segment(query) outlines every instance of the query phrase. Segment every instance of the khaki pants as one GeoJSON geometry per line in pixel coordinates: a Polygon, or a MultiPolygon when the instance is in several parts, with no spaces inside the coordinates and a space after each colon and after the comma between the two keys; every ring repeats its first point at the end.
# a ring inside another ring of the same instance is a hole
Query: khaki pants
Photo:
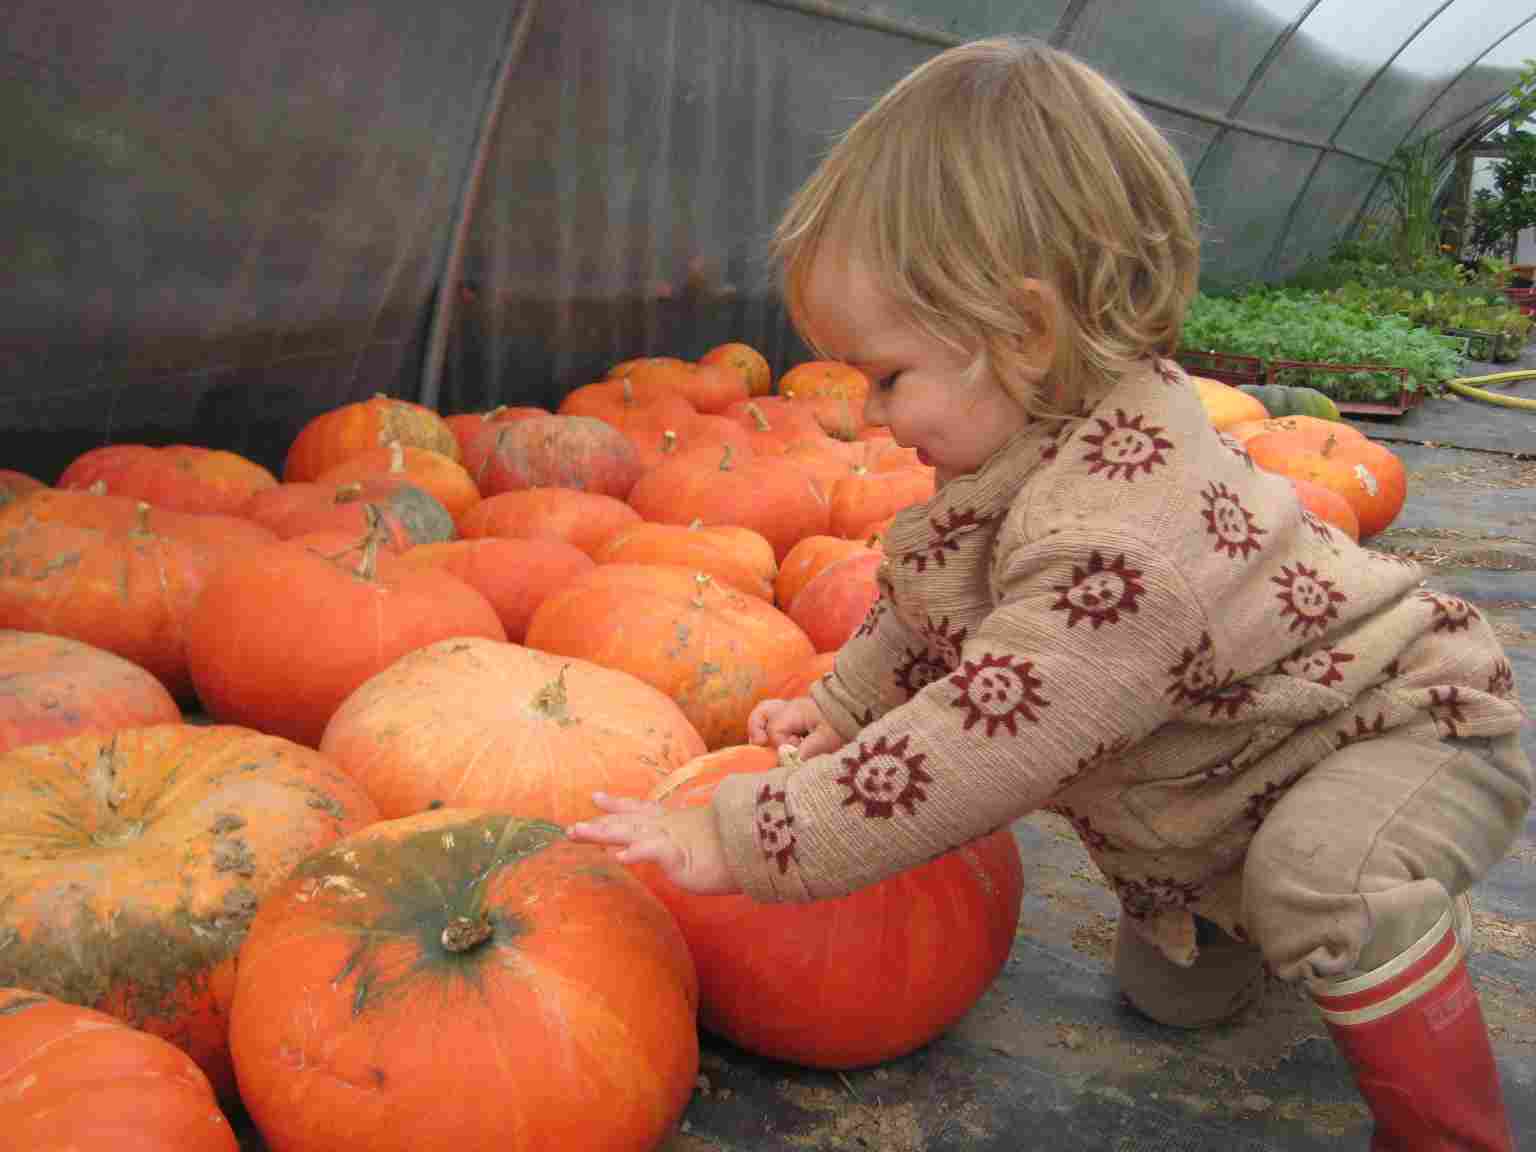
{"type": "Polygon", "coordinates": [[[1124,994],[1144,1013],[1167,1024],[1193,1027],[1224,1018],[1247,1003],[1265,965],[1283,980],[1328,981],[1371,970],[1392,959],[1430,930],[1456,897],[1477,882],[1508,853],[1520,831],[1532,796],[1532,770],[1515,734],[1491,739],[1445,740],[1390,736],[1348,746],[1310,770],[1277,804],[1253,838],[1243,867],[1243,917],[1251,945],[1243,945],[1203,924],[1200,955],[1191,969],[1174,965],[1132,931],[1120,932],[1115,969],[1124,994]]]}

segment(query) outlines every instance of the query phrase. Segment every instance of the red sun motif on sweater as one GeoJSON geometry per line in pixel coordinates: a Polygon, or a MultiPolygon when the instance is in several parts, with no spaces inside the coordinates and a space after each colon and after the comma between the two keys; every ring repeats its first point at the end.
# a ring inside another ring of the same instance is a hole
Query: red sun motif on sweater
{"type": "Polygon", "coordinates": [[[783,789],[775,790],[765,783],[758,793],[755,805],[755,827],[758,844],[765,857],[776,861],[780,874],[787,872],[789,861],[795,857],[796,838],[793,828],[794,820],[787,807],[787,794],[783,789]]]}
{"type": "Polygon", "coordinates": [[[1431,688],[1428,710],[1434,718],[1438,727],[1443,725],[1442,734],[1454,738],[1460,736],[1459,725],[1467,721],[1461,710],[1461,700],[1458,686],[1450,686],[1443,689],[1431,688]]]}
{"type": "Polygon", "coordinates": [[[1295,653],[1279,662],[1278,671],[1282,674],[1324,686],[1341,681],[1343,676],[1339,669],[1340,665],[1355,660],[1355,655],[1326,645],[1311,651],[1295,653]]]}
{"type": "Polygon", "coordinates": [[[1142,570],[1127,567],[1124,553],[1107,563],[1102,554],[1095,549],[1086,566],[1073,565],[1070,585],[1054,585],[1051,590],[1059,594],[1059,599],[1051,605],[1052,610],[1068,612],[1067,626],[1071,627],[1081,619],[1089,619],[1094,630],[1105,624],[1118,623],[1121,612],[1134,613],[1138,610],[1137,598],[1146,591],[1140,580],[1142,570]]]}
{"type": "Polygon", "coordinates": [[[958,665],[968,629],[963,626],[951,626],[950,617],[946,615],[936,623],[931,616],[926,617],[919,631],[934,650],[938,660],[944,662],[946,672],[958,665]]]}
{"type": "Polygon", "coordinates": [[[1144,418],[1142,413],[1130,418],[1123,409],[1116,409],[1114,423],[1095,416],[1100,431],[1082,436],[1083,442],[1094,447],[1081,458],[1090,464],[1089,473],[1096,474],[1103,471],[1107,479],[1122,479],[1133,481],[1138,470],[1148,475],[1157,467],[1167,465],[1166,452],[1174,447],[1173,442],[1161,436],[1165,428],[1158,426],[1142,426],[1144,418]]]}
{"type": "Polygon", "coordinates": [[[1261,547],[1259,538],[1266,530],[1258,526],[1253,516],[1242,504],[1238,496],[1227,488],[1225,484],[1212,482],[1202,495],[1205,506],[1202,514],[1206,521],[1208,533],[1215,537],[1215,551],[1225,551],[1229,558],[1244,558],[1261,547]]]}
{"type": "Polygon", "coordinates": [[[854,638],[862,637],[873,634],[877,630],[881,616],[888,608],[888,602],[885,597],[881,596],[874,601],[866,615],[853,634],[854,638]]]}
{"type": "Polygon", "coordinates": [[[929,522],[932,533],[929,539],[922,547],[903,553],[900,557],[900,564],[914,564],[917,572],[922,573],[931,560],[940,569],[947,565],[947,553],[959,551],[959,538],[968,532],[986,523],[988,518],[984,518],[971,509],[962,510],[952,509],[943,518],[931,517],[929,522]]]}
{"type": "Polygon", "coordinates": [[[1018,736],[1017,722],[1020,717],[1031,723],[1039,722],[1036,709],[1046,707],[1048,702],[1039,692],[1044,682],[1033,673],[1033,663],[1005,655],[984,655],[980,661],[966,661],[961,669],[947,681],[962,692],[952,703],[967,712],[963,728],[966,732],[979,723],[984,723],[987,737],[992,737],[999,727],[1005,727],[1011,735],[1018,736]]]}
{"type": "Polygon", "coordinates": [[[1489,677],[1487,692],[1492,695],[1500,697],[1507,697],[1512,695],[1514,691],[1514,679],[1512,666],[1507,660],[1501,659],[1494,665],[1489,677]]]}
{"type": "Polygon", "coordinates": [[[1480,613],[1472,604],[1458,597],[1447,595],[1440,595],[1426,590],[1418,592],[1418,598],[1432,605],[1434,614],[1432,625],[1432,632],[1452,632],[1468,629],[1474,619],[1480,619],[1480,613]]]}
{"type": "Polygon", "coordinates": [[[841,760],[846,772],[835,781],[849,789],[844,806],[863,804],[865,817],[890,819],[898,806],[913,816],[917,804],[928,799],[924,787],[934,779],[924,769],[925,753],[907,753],[909,736],[892,742],[882,735],[871,744],[859,743],[857,755],[841,760]]]}
{"type": "Polygon", "coordinates": [[[1297,562],[1296,567],[1282,566],[1281,575],[1270,579],[1282,589],[1275,595],[1282,605],[1282,617],[1290,617],[1289,630],[1295,632],[1325,631],[1329,623],[1338,620],[1337,606],[1347,600],[1343,594],[1335,591],[1333,582],[1321,577],[1318,570],[1297,562]]]}
{"type": "Polygon", "coordinates": [[[1168,670],[1174,680],[1164,692],[1173,698],[1175,705],[1198,704],[1229,684],[1234,676],[1230,672],[1224,677],[1218,676],[1215,665],[1215,656],[1210,632],[1204,632],[1196,646],[1182,648],[1180,661],[1168,670]]]}
{"type": "Polygon", "coordinates": [[[908,649],[904,658],[894,671],[895,682],[909,697],[915,695],[929,684],[947,675],[951,667],[926,651],[916,651],[908,649]]]}

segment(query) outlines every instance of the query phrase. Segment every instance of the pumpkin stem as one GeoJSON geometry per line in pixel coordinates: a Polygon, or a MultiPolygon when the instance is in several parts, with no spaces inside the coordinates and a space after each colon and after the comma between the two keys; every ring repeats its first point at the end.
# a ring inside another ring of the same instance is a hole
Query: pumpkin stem
{"type": "Polygon", "coordinates": [[[696,595],[692,601],[693,607],[704,608],[704,590],[713,582],[710,574],[703,572],[697,572],[694,577],[696,588],[696,595]]]}
{"type": "Polygon", "coordinates": [[[568,697],[565,678],[569,665],[562,665],[555,679],[542,686],[533,698],[533,707],[563,727],[577,722],[568,714],[568,697]]]}
{"type": "Polygon", "coordinates": [[[704,524],[701,518],[696,517],[686,526],[691,530],[697,530],[703,528],[704,524]]]}
{"type": "Polygon", "coordinates": [[[1336,435],[1330,432],[1321,449],[1321,455],[1326,458],[1330,455],[1336,444],[1336,435]]]}
{"type": "Polygon", "coordinates": [[[477,920],[466,917],[456,917],[445,926],[441,934],[441,942],[444,949],[451,953],[457,954],[469,951],[483,943],[493,935],[494,929],[488,918],[482,914],[477,920]]]}
{"type": "Polygon", "coordinates": [[[394,439],[389,442],[390,460],[388,471],[392,474],[403,474],[405,470],[404,446],[400,440],[394,439]]]}
{"type": "Polygon", "coordinates": [[[633,385],[631,379],[626,375],[620,380],[622,404],[626,407],[632,406],[635,402],[635,395],[633,385]]]}
{"type": "Polygon", "coordinates": [[[131,533],[135,535],[149,535],[153,533],[150,524],[151,505],[143,501],[138,501],[135,506],[135,520],[131,533]]]}
{"type": "Polygon", "coordinates": [[[506,410],[507,405],[497,405],[496,407],[481,414],[481,418],[482,422],[490,423],[494,421],[498,415],[506,410]]]}
{"type": "Polygon", "coordinates": [[[108,491],[107,483],[103,480],[97,480],[88,486],[86,491],[93,495],[106,495],[108,491]]]}
{"type": "Polygon", "coordinates": [[[385,537],[385,529],[383,519],[377,507],[370,503],[364,505],[364,512],[368,527],[367,535],[364,542],[363,554],[357,570],[357,575],[362,579],[371,581],[376,578],[377,560],[380,545],[385,537]]]}
{"type": "Polygon", "coordinates": [[[722,471],[728,471],[732,470],[733,460],[733,447],[729,444],[723,445],[723,452],[718,468],[722,471]]]}
{"type": "Polygon", "coordinates": [[[772,430],[772,426],[763,412],[757,404],[749,402],[744,410],[751,416],[758,431],[767,432],[772,430]]]}
{"type": "Polygon", "coordinates": [[[360,482],[351,482],[338,487],[333,501],[338,504],[345,504],[355,502],[362,498],[363,489],[360,482]]]}
{"type": "Polygon", "coordinates": [[[662,436],[661,454],[668,455],[676,452],[678,438],[677,434],[674,430],[665,429],[662,436]]]}

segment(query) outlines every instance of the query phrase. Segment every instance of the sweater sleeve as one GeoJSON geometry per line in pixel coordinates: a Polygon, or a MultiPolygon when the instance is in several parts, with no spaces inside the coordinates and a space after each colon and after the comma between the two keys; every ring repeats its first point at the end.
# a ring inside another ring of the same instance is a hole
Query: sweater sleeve
{"type": "Polygon", "coordinates": [[[840,750],[774,772],[729,778],[715,792],[715,812],[731,866],[743,890],[759,900],[810,900],[840,895],[929,860],[1037,808],[1108,749],[1133,745],[1165,723],[1189,698],[1210,638],[1201,604],[1161,549],[1121,533],[1076,533],[1020,545],[1006,555],[997,576],[998,604],[963,647],[959,666],[862,730],[840,750]]]}
{"type": "Polygon", "coordinates": [[[812,686],[810,694],[827,722],[846,740],[852,739],[862,728],[912,696],[899,670],[921,660],[927,643],[914,635],[891,605],[889,583],[881,576],[881,595],[862,624],[838,652],[832,672],[812,686]]]}

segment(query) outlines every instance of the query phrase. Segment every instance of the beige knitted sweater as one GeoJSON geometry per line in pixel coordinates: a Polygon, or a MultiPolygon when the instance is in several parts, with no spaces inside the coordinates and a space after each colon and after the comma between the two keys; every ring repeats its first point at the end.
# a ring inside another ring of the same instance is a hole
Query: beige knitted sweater
{"type": "Polygon", "coordinates": [[[1120,380],[1082,420],[1031,423],[976,473],[950,480],[930,502],[901,512],[886,535],[881,598],[812,696],[847,745],[795,768],[727,780],[716,792],[715,812],[733,871],[746,892],[762,900],[806,900],[839,895],[929,859],[1042,806],[1069,818],[1138,929],[1178,963],[1195,957],[1192,912],[1240,933],[1240,867],[1259,822],[1298,778],[1338,748],[1395,730],[1479,737],[1515,731],[1521,720],[1510,664],[1475,606],[1423,588],[1417,565],[1361,547],[1300,508],[1288,480],[1256,469],[1239,444],[1211,428],[1197,394],[1177,366],[1165,360],[1120,380]]]}

